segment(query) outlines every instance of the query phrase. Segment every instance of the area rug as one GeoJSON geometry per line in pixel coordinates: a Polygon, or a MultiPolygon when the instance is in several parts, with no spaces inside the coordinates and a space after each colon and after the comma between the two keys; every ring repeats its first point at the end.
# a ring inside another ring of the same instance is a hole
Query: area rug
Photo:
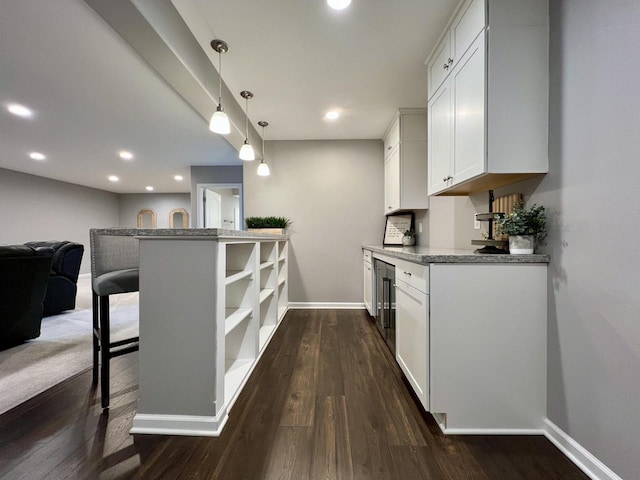
{"type": "MultiPolygon", "coordinates": [[[[92,313],[91,308],[43,318],[40,337],[4,351],[0,351],[0,415],[53,386],[74,375],[92,368],[92,313]]],[[[112,341],[137,335],[138,329],[138,305],[112,305],[111,315],[112,341]]]]}

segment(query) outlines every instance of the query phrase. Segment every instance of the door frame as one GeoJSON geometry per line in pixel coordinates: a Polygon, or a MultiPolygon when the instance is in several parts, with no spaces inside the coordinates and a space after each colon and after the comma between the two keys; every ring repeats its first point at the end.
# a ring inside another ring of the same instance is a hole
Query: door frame
{"type": "Polygon", "coordinates": [[[196,186],[196,193],[197,197],[195,202],[196,206],[196,228],[203,228],[204,220],[203,204],[201,200],[205,189],[232,189],[237,188],[239,191],[239,213],[240,221],[239,230],[242,230],[244,223],[244,208],[243,187],[242,183],[198,183],[196,186]]]}

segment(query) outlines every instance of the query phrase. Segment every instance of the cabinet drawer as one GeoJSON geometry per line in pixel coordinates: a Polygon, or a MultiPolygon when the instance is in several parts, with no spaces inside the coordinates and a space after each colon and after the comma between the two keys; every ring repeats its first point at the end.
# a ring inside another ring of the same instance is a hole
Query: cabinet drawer
{"type": "Polygon", "coordinates": [[[372,261],[372,255],[371,251],[367,250],[363,250],[363,260],[366,262],[371,263],[372,261]]]}
{"type": "Polygon", "coordinates": [[[384,138],[384,157],[386,158],[391,152],[394,148],[399,142],[400,138],[400,118],[396,116],[396,118],[387,132],[384,138]]]}
{"type": "Polygon", "coordinates": [[[403,282],[423,293],[429,293],[429,268],[428,266],[396,259],[394,259],[395,266],[396,280],[398,282],[403,282]]]}

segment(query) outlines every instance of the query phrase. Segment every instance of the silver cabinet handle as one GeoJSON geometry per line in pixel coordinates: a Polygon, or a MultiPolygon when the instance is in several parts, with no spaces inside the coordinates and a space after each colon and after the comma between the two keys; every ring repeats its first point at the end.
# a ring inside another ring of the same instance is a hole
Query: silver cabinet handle
{"type": "Polygon", "coordinates": [[[447,63],[446,62],[443,66],[443,70],[444,68],[445,70],[449,68],[449,64],[447,63]]]}
{"type": "Polygon", "coordinates": [[[392,146],[388,146],[387,150],[391,150],[392,148],[392,146]]]}
{"type": "Polygon", "coordinates": [[[404,271],[403,273],[406,275],[411,276],[412,274],[410,272],[404,271]]]}
{"type": "Polygon", "coordinates": [[[449,65],[453,63],[453,59],[452,58],[448,58],[448,61],[447,62],[449,65]]]}

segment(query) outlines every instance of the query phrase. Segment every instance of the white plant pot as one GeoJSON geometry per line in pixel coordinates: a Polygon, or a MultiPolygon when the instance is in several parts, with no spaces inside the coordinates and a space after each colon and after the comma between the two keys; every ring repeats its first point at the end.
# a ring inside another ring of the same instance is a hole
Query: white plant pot
{"type": "Polygon", "coordinates": [[[515,235],[513,236],[509,236],[509,252],[512,254],[533,254],[535,245],[535,235],[515,235]]]}
{"type": "Polygon", "coordinates": [[[415,236],[403,236],[402,238],[402,242],[403,246],[411,246],[415,244],[415,236]]]}

